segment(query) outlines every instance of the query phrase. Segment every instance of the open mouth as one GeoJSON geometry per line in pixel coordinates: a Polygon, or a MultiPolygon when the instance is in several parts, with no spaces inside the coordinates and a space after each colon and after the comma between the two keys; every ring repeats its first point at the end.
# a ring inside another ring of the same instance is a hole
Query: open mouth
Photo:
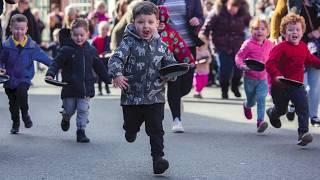
{"type": "Polygon", "coordinates": [[[150,31],[148,30],[143,30],[143,34],[144,36],[148,36],[150,33],[150,31]]]}
{"type": "Polygon", "coordinates": [[[292,35],[292,40],[297,40],[298,38],[298,36],[296,35],[292,35]]]}

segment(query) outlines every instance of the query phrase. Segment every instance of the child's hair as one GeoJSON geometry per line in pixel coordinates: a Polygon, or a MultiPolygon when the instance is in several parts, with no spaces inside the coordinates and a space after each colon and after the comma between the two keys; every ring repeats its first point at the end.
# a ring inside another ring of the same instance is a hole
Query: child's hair
{"type": "Polygon", "coordinates": [[[287,14],[286,16],[281,19],[280,30],[280,32],[283,36],[286,32],[287,25],[293,23],[293,24],[300,23],[301,23],[302,27],[302,30],[304,34],[306,27],[305,20],[302,16],[292,13],[287,14]]]}
{"type": "Polygon", "coordinates": [[[154,14],[158,20],[159,16],[159,11],[157,6],[151,2],[147,1],[143,1],[145,2],[141,2],[136,5],[133,10],[133,20],[135,20],[137,16],[142,15],[152,15],[154,14]]]}
{"type": "Polygon", "coordinates": [[[95,7],[93,8],[97,9],[101,6],[104,6],[106,9],[106,3],[104,1],[100,0],[95,3],[95,7]]]}
{"type": "Polygon", "coordinates": [[[12,16],[10,20],[10,25],[12,25],[17,22],[24,22],[28,23],[28,20],[26,16],[22,14],[16,14],[12,16]]]}
{"type": "Polygon", "coordinates": [[[106,27],[109,28],[110,25],[109,24],[107,21],[103,21],[99,23],[98,26],[98,33],[101,34],[102,33],[102,29],[106,27]]]}
{"type": "Polygon", "coordinates": [[[70,26],[71,28],[70,27],[71,31],[72,31],[77,28],[81,27],[85,29],[85,31],[89,32],[89,26],[88,21],[82,18],[78,18],[74,20],[73,20],[70,26]]]}
{"type": "Polygon", "coordinates": [[[262,23],[266,28],[269,33],[269,25],[267,20],[265,19],[260,18],[262,17],[254,17],[250,22],[249,28],[252,33],[252,31],[253,29],[259,27],[262,23]]]}

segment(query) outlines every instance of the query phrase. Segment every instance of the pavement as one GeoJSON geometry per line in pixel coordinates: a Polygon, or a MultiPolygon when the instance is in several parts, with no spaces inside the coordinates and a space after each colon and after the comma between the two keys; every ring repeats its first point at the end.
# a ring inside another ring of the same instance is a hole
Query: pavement
{"type": "MultiPolygon", "coordinates": [[[[283,124],[281,130],[269,127],[264,134],[256,134],[256,120],[246,120],[242,113],[242,106],[243,99],[233,97],[232,93],[229,100],[220,100],[220,90],[214,87],[206,88],[203,93],[204,99],[194,99],[191,93],[182,99],[184,112],[182,117],[185,133],[177,134],[171,132],[172,121],[170,112],[166,104],[164,125],[165,135],[165,157],[170,161],[170,168],[166,173],[160,176],[154,176],[152,172],[152,163],[150,155],[149,142],[143,127],[139,133],[136,142],[130,144],[125,141],[122,125],[122,115],[119,98],[120,93],[119,89],[111,88],[111,95],[97,96],[91,100],[89,122],[86,132],[91,141],[87,144],[80,144],[75,142],[75,117],[73,117],[71,127],[68,132],[63,132],[60,128],[61,115],[58,113],[61,109],[60,88],[45,84],[43,80],[44,74],[37,73],[29,92],[30,112],[34,125],[31,129],[26,129],[22,126],[18,135],[9,135],[11,124],[6,95],[0,87],[0,150],[0,180],[7,180],[103,180],[150,180],[154,179],[183,180],[290,180],[312,180],[319,179],[320,173],[320,165],[318,156],[320,152],[320,128],[310,127],[310,131],[314,137],[314,141],[306,147],[300,147],[295,144],[297,140],[297,119],[293,122],[288,122],[284,116],[281,120],[283,124]]],[[[271,102],[267,101],[267,106],[271,106],[271,102]]],[[[255,118],[256,111],[254,107],[253,112],[255,118]]]]}

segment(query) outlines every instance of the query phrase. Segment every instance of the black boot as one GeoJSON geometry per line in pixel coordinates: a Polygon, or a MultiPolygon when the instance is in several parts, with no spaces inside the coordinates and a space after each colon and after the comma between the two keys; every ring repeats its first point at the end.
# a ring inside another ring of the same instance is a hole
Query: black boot
{"type": "Polygon", "coordinates": [[[62,115],[61,128],[63,131],[68,131],[70,127],[70,119],[65,113],[64,115],[62,111],[62,115]]]}
{"type": "Polygon", "coordinates": [[[87,143],[91,141],[90,140],[85,134],[85,130],[83,129],[78,129],[77,132],[77,142],[83,143],[87,143]]]}
{"type": "Polygon", "coordinates": [[[31,128],[33,125],[33,123],[29,115],[24,115],[23,117],[22,115],[23,122],[24,120],[25,128],[31,128]]]}
{"type": "Polygon", "coordinates": [[[12,127],[10,131],[11,134],[17,134],[19,132],[19,128],[20,124],[19,119],[18,121],[14,121],[12,125],[12,127]]]}
{"type": "Polygon", "coordinates": [[[153,158],[153,168],[154,174],[161,174],[165,172],[169,167],[169,162],[165,159],[161,157],[157,157],[159,158],[153,158]]]}

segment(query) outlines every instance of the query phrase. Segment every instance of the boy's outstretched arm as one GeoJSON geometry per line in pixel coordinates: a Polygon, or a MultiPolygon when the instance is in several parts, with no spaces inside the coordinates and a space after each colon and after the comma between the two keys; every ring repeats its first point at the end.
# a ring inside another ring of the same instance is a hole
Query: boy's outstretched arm
{"type": "Polygon", "coordinates": [[[274,47],[270,53],[269,58],[269,59],[266,64],[266,70],[267,72],[270,76],[272,81],[274,81],[276,77],[283,76],[281,72],[280,72],[278,68],[280,59],[281,59],[281,49],[277,47],[274,47]]]}
{"type": "Polygon", "coordinates": [[[66,53],[65,55],[64,51],[65,52],[64,48],[66,47],[63,47],[60,52],[59,50],[58,53],[56,57],[54,59],[51,65],[50,65],[48,70],[47,71],[46,76],[51,76],[53,78],[58,73],[59,69],[61,69],[65,60],[66,53]]]}
{"type": "Polygon", "coordinates": [[[44,64],[47,66],[50,66],[52,63],[52,59],[48,56],[46,52],[37,45],[36,48],[35,52],[37,53],[34,53],[32,58],[35,60],[44,64]]]}
{"type": "Polygon", "coordinates": [[[305,64],[307,65],[305,66],[310,66],[314,67],[318,69],[320,69],[320,59],[316,56],[310,53],[309,49],[308,52],[308,56],[305,64]]]}
{"type": "Polygon", "coordinates": [[[106,69],[104,64],[103,63],[99,58],[97,53],[95,49],[95,57],[93,63],[93,67],[94,71],[98,74],[99,77],[105,81],[108,81],[108,74],[107,69],[106,69]]]}

